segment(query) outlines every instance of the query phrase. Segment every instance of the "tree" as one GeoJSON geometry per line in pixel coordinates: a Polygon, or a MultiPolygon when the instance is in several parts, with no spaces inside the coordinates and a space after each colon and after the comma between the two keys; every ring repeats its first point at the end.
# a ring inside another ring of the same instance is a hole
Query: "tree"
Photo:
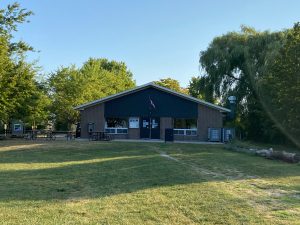
{"type": "Polygon", "coordinates": [[[68,125],[76,122],[78,115],[78,113],[72,108],[76,105],[82,103],[81,97],[84,92],[84,84],[85,80],[81,77],[79,71],[75,66],[69,67],[62,67],[55,72],[56,73],[51,74],[49,81],[50,95],[52,102],[51,112],[53,113],[54,118],[51,119],[55,120],[57,130],[58,129],[68,129],[68,125]]]}
{"type": "Polygon", "coordinates": [[[275,125],[297,145],[300,147],[300,69],[300,23],[296,23],[293,28],[287,31],[286,40],[279,53],[275,59],[273,64],[267,74],[259,83],[259,95],[265,109],[275,122],[275,125]]]}
{"type": "Polygon", "coordinates": [[[2,122],[6,122],[8,120],[9,114],[12,111],[14,103],[13,102],[9,100],[10,96],[13,94],[11,90],[13,86],[10,80],[9,72],[12,71],[13,65],[13,64],[9,56],[9,48],[7,39],[3,36],[0,36],[0,119],[2,122]]]}
{"type": "Polygon", "coordinates": [[[49,82],[51,97],[53,103],[52,110],[55,116],[56,124],[56,129],[69,129],[71,124],[78,122],[78,112],[74,108],[75,106],[91,101],[129,89],[135,86],[135,82],[132,77],[132,73],[128,69],[124,62],[109,61],[106,59],[97,59],[91,58],[86,62],[85,62],[81,68],[77,68],[74,66],[60,68],[50,76],[49,82]]]}
{"type": "Polygon", "coordinates": [[[286,32],[260,32],[248,27],[242,27],[241,32],[230,32],[214,39],[206,50],[200,53],[200,63],[206,74],[204,77],[205,81],[204,95],[211,96],[218,99],[226,106],[228,96],[233,95],[237,96],[237,116],[240,120],[240,127],[244,127],[248,134],[248,137],[255,140],[269,140],[275,136],[270,133],[279,132],[278,129],[274,129],[274,124],[270,118],[266,114],[258,95],[258,83],[266,74],[272,65],[278,54],[280,49],[284,43],[286,32]],[[262,121],[259,124],[254,121],[262,121]],[[259,120],[264,117],[263,121],[259,120]]]}
{"type": "Polygon", "coordinates": [[[171,78],[166,78],[164,79],[160,79],[159,81],[155,81],[154,83],[161,86],[175,91],[178,92],[185,94],[188,94],[188,90],[186,88],[182,88],[179,83],[180,82],[176,80],[171,78]]]}
{"type": "Polygon", "coordinates": [[[32,123],[46,121],[47,119],[47,113],[46,108],[49,103],[46,92],[40,88],[38,83],[35,79],[38,71],[33,63],[26,63],[26,58],[25,53],[34,49],[23,41],[15,42],[13,40],[13,32],[17,31],[18,24],[26,22],[28,16],[32,15],[32,12],[21,8],[17,2],[11,5],[8,5],[6,9],[0,9],[0,94],[0,119],[3,123],[7,123],[12,119],[20,119],[24,122],[32,123]]]}
{"type": "Polygon", "coordinates": [[[48,94],[48,89],[45,84],[41,83],[35,82],[32,87],[30,95],[28,95],[28,98],[24,100],[24,104],[18,108],[18,114],[20,115],[14,118],[22,118],[24,122],[26,122],[31,125],[35,127],[43,127],[43,128],[47,126],[50,118],[50,109],[51,101],[48,94]]]}
{"type": "Polygon", "coordinates": [[[8,42],[9,49],[9,53],[12,54],[16,53],[18,55],[23,53],[27,51],[32,51],[33,49],[32,47],[25,42],[24,41],[20,41],[16,42],[12,41],[13,36],[13,32],[16,32],[19,24],[21,24],[25,22],[29,22],[28,17],[29,17],[34,14],[33,13],[32,11],[21,8],[19,3],[16,2],[10,5],[11,4],[9,4],[6,9],[0,9],[0,34],[3,38],[4,36],[8,42]]]}
{"type": "Polygon", "coordinates": [[[216,101],[216,100],[213,95],[213,87],[208,81],[207,82],[208,78],[207,76],[199,76],[197,77],[192,77],[189,83],[188,91],[191,96],[210,102],[215,103],[216,101]]]}

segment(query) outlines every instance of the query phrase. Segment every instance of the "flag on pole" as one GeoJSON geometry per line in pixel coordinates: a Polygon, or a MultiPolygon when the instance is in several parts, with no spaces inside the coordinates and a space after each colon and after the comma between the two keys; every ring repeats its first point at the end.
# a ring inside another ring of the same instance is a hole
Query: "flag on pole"
{"type": "Polygon", "coordinates": [[[155,109],[156,107],[154,103],[150,97],[149,95],[150,110],[151,109],[155,109]]]}

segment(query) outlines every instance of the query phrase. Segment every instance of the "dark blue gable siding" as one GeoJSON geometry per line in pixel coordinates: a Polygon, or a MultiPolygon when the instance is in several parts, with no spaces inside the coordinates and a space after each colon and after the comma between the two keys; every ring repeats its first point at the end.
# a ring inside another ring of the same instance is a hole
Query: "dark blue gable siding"
{"type": "Polygon", "coordinates": [[[145,117],[149,116],[150,108],[149,97],[155,105],[155,109],[151,110],[151,116],[156,117],[164,117],[187,118],[197,118],[198,114],[198,108],[196,103],[174,95],[163,91],[158,90],[151,87],[122,97],[121,97],[105,102],[105,117],[118,117],[141,116],[145,117]]]}

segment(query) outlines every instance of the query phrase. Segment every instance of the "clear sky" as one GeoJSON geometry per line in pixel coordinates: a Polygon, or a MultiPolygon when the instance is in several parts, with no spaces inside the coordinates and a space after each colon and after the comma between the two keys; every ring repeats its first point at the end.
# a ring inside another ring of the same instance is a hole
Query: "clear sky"
{"type": "MultiPolygon", "coordinates": [[[[111,0],[24,0],[20,2],[22,7],[32,10],[36,14],[30,18],[31,22],[21,26],[15,37],[24,40],[41,52],[28,55],[30,60],[37,59],[44,72],[48,73],[55,70],[61,65],[67,66],[73,64],[79,66],[90,57],[107,58],[125,62],[133,74],[137,84],[141,84],[162,78],[169,77],[179,80],[182,86],[186,86],[192,76],[200,75],[198,60],[200,51],[205,50],[214,37],[230,31],[238,31],[242,24],[254,27],[259,30],[269,30],[274,31],[292,27],[295,22],[300,21],[300,0],[250,0],[246,1],[230,0],[208,0],[204,1],[198,0],[111,0]]],[[[0,0],[0,8],[15,1],[0,0]]]]}

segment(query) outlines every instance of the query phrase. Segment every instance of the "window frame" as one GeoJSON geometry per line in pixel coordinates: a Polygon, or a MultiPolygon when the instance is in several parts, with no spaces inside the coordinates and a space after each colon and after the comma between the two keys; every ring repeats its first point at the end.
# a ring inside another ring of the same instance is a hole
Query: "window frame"
{"type": "Polygon", "coordinates": [[[110,134],[128,134],[128,128],[118,128],[108,127],[106,128],[105,129],[105,133],[110,134]]]}
{"type": "Polygon", "coordinates": [[[13,131],[14,129],[14,132],[18,132],[22,131],[22,124],[18,123],[16,123],[16,125],[15,123],[13,127],[14,127],[13,131]],[[18,127],[18,129],[15,128],[18,127]]]}
{"type": "Polygon", "coordinates": [[[179,136],[197,136],[198,134],[198,122],[197,118],[174,118],[173,121],[173,134],[179,136]],[[176,126],[176,120],[181,120],[183,121],[178,121],[179,123],[179,125],[184,125],[181,127],[176,126]],[[192,127],[194,128],[191,128],[192,127]]]}
{"type": "Polygon", "coordinates": [[[123,118],[125,117],[120,118],[112,117],[107,117],[109,118],[105,118],[105,133],[112,134],[128,134],[129,120],[129,118],[123,118]],[[107,120],[109,119],[117,119],[124,120],[126,124],[126,127],[118,127],[120,126],[114,127],[108,126],[107,120]]]}
{"type": "Polygon", "coordinates": [[[174,127],[173,132],[173,134],[179,136],[197,136],[197,133],[198,129],[175,129],[174,127]]]}

